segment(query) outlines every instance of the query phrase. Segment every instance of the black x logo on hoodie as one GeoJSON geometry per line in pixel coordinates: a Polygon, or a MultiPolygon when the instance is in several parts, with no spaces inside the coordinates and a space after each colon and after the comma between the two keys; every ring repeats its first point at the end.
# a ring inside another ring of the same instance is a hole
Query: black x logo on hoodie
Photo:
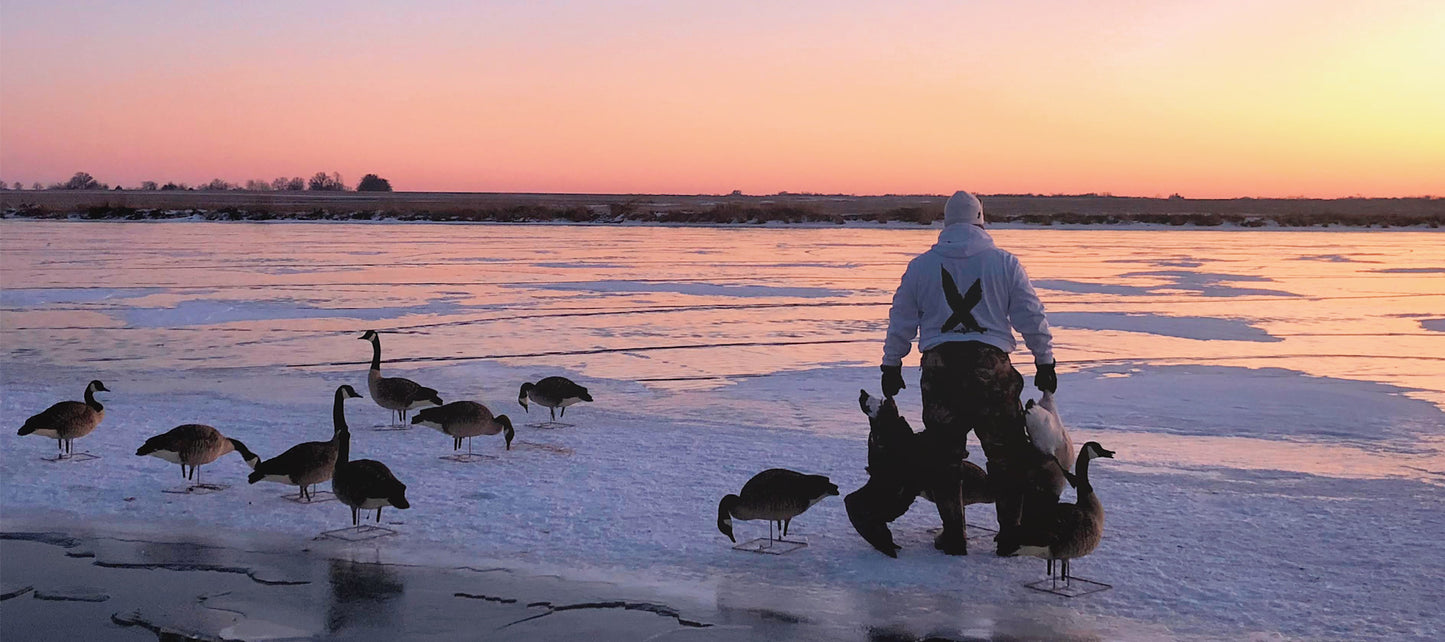
{"type": "Polygon", "coordinates": [[[941,333],[948,333],[957,327],[962,326],[964,333],[984,333],[985,329],[978,324],[971,311],[982,299],[981,279],[976,279],[969,289],[966,294],[960,294],[956,283],[945,267],[941,268],[944,292],[947,302],[953,313],[944,324],[941,329],[941,333]]]}

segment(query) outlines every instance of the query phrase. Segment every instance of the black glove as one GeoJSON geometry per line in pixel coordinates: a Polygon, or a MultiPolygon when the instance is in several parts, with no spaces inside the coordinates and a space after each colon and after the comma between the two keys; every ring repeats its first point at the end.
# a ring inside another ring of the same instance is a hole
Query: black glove
{"type": "Polygon", "coordinates": [[[1058,381],[1055,369],[1055,363],[1050,363],[1046,364],[1036,364],[1035,384],[1038,389],[1045,392],[1054,393],[1057,389],[1058,381]]]}
{"type": "Polygon", "coordinates": [[[881,384],[883,393],[886,398],[892,398],[902,389],[907,388],[901,373],[901,366],[892,366],[884,365],[880,367],[882,374],[881,384]]]}

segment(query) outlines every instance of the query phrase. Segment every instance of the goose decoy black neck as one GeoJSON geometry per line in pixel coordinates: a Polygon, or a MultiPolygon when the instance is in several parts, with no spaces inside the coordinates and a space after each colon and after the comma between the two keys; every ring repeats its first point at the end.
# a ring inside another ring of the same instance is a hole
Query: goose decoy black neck
{"type": "Polygon", "coordinates": [[[518,400],[519,404],[523,407],[525,412],[530,412],[528,401],[528,393],[534,388],[534,384],[529,382],[521,384],[518,400]]]}
{"type": "Polygon", "coordinates": [[[349,429],[348,428],[345,417],[343,403],[345,399],[362,397],[349,385],[340,385],[336,391],[334,400],[333,411],[334,434],[338,434],[349,429]]]}
{"type": "Polygon", "coordinates": [[[84,394],[84,398],[86,405],[97,411],[101,411],[104,409],[102,404],[95,398],[94,393],[99,391],[110,392],[100,380],[92,380],[88,385],[84,394]]]}
{"type": "Polygon", "coordinates": [[[380,349],[379,334],[374,330],[369,330],[358,339],[371,341],[373,351],[373,355],[370,367],[371,370],[380,370],[381,348],[380,349]]]}
{"type": "Polygon", "coordinates": [[[719,504],[718,513],[717,527],[720,532],[725,535],[734,543],[736,543],[736,539],[733,531],[732,514],[742,499],[737,494],[728,494],[723,497],[719,504]]]}

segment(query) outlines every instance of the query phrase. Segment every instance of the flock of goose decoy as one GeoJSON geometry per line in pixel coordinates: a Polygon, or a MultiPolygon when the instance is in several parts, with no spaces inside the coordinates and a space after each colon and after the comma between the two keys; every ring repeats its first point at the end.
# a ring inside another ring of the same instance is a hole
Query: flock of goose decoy
{"type": "MultiPolygon", "coordinates": [[[[385,464],[372,459],[351,459],[351,434],[344,412],[344,400],[362,397],[350,384],[337,387],[333,404],[333,434],[331,440],[300,443],[265,461],[238,439],[227,437],[212,426],[196,423],[183,424],[146,440],[136,451],[136,456],[152,456],[181,466],[183,478],[195,484],[186,490],[223,488],[202,483],[199,468],[235,451],[252,470],[247,482],[274,482],[298,487],[298,497],[305,502],[314,499],[314,486],[330,480],[335,499],[351,508],[353,527],[360,524],[360,512],[374,510],[379,524],[383,507],[409,509],[405,486],[385,464]]],[[[368,374],[368,388],[374,403],[393,412],[393,418],[404,422],[409,412],[416,410],[410,424],[432,428],[453,438],[453,450],[460,450],[464,439],[471,454],[471,437],[502,434],[509,451],[516,432],[510,419],[473,400],[444,403],[437,391],[405,378],[381,376],[380,334],[371,329],[358,338],[372,342],[373,356],[368,374]]],[[[58,440],[59,460],[73,455],[72,441],[90,434],[106,416],[104,406],[95,398],[95,392],[111,392],[100,380],[92,380],[85,389],[83,401],[62,401],[27,419],[17,433],[21,436],[33,434],[58,440]]],[[[522,384],[518,400],[525,410],[533,403],[555,411],[592,399],[586,388],[558,375],[522,384]]]]}
{"type": "MultiPolygon", "coordinates": [[[[198,468],[236,451],[252,470],[247,482],[274,482],[298,487],[298,499],[310,502],[316,485],[329,480],[336,499],[351,509],[353,527],[359,527],[361,511],[374,511],[379,524],[383,507],[409,509],[405,486],[384,463],[370,459],[351,459],[351,434],[345,417],[344,401],[361,397],[351,385],[340,385],[334,393],[332,439],[299,443],[265,461],[237,439],[226,437],[214,427],[195,423],[184,424],[146,440],[136,451],[137,456],[150,456],[181,465],[183,477],[203,489],[198,468]]],[[[1061,493],[1065,482],[1077,488],[1077,503],[1060,503],[1049,531],[1017,553],[1047,560],[1050,579],[1054,577],[1054,561],[1062,561],[1062,579],[1069,579],[1069,560],[1089,554],[1099,543],[1103,529],[1103,507],[1088,480],[1088,463],[1092,458],[1114,456],[1096,442],[1087,442],[1074,458],[1073,446],[1058,417],[1051,394],[1046,393],[1037,405],[1030,399],[1025,416],[1030,441],[1056,465],[1055,494],[1061,493]]],[[[465,439],[470,457],[472,437],[502,434],[508,451],[516,433],[510,418],[472,400],[444,403],[438,392],[408,379],[382,376],[380,336],[370,329],[358,339],[370,341],[373,353],[367,380],[372,400],[403,423],[412,410],[411,424],[433,428],[453,438],[453,450],[459,450],[465,439]]],[[[717,529],[735,543],[733,520],[767,520],[769,537],[757,550],[785,540],[791,520],[827,497],[840,494],[828,477],[774,467],[752,476],[737,494],[727,494],[718,505],[717,529]]],[[[94,393],[111,391],[96,379],[86,386],[83,401],[62,401],[29,418],[17,434],[56,438],[61,459],[73,455],[72,440],[89,435],[103,420],[106,411],[94,393]]],[[[530,412],[530,403],[548,408],[553,421],[572,404],[594,401],[586,388],[558,375],[521,385],[517,402],[530,412]]],[[[993,502],[984,471],[966,461],[963,492],[968,504],[993,502]]],[[[860,401],[869,418],[876,417],[878,403],[864,392],[860,401]]],[[[865,534],[865,538],[890,557],[897,557],[891,537],[882,545],[865,534]]]]}

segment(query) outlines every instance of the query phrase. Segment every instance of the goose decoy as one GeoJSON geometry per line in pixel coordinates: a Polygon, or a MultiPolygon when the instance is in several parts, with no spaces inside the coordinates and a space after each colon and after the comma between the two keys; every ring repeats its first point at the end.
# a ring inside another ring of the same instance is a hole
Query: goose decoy
{"type": "Polygon", "coordinates": [[[1071,440],[1058,415],[1056,403],[1051,392],[1045,391],[1037,403],[1031,399],[1025,404],[1025,426],[1030,442],[1042,454],[1053,493],[1056,499],[1062,492],[1066,482],[1064,472],[1073,472],[1072,464],[1075,458],[1071,440]],[[1058,462],[1060,466],[1055,466],[1053,462],[1058,462]]]}
{"type": "Polygon", "coordinates": [[[308,487],[331,479],[335,468],[342,431],[347,429],[342,406],[345,399],[361,397],[350,385],[342,385],[336,389],[333,408],[333,439],[325,442],[305,442],[293,446],[281,454],[257,464],[248,478],[249,483],[254,484],[259,481],[268,481],[298,486],[300,497],[307,502],[313,499],[308,487]]]}
{"type": "Polygon", "coordinates": [[[457,401],[439,407],[420,409],[412,419],[411,423],[430,427],[454,438],[454,450],[459,450],[463,438],[467,439],[468,454],[471,455],[471,438],[475,436],[503,434],[505,441],[506,449],[510,449],[515,433],[512,423],[506,415],[493,416],[490,410],[482,404],[471,401],[457,401]]]}
{"type": "Polygon", "coordinates": [[[230,452],[237,451],[253,470],[261,460],[239,440],[225,437],[215,427],[199,424],[185,424],[176,427],[167,432],[147,439],[136,452],[137,456],[153,456],[169,462],[181,464],[183,477],[195,481],[197,486],[202,486],[197,469],[202,465],[210,463],[230,452]],[[190,471],[185,470],[189,465],[190,471]]]}
{"type": "Polygon", "coordinates": [[[339,501],[351,508],[354,526],[359,525],[359,510],[376,510],[376,522],[380,521],[381,509],[388,504],[402,510],[411,506],[405,496],[406,485],[399,481],[383,463],[367,459],[353,461],[349,459],[350,431],[346,428],[343,418],[338,453],[332,478],[333,493],[339,501]]]}
{"type": "Polygon", "coordinates": [[[769,541],[780,541],[786,534],[790,521],[827,496],[839,494],[838,487],[823,475],[809,475],[785,469],[775,468],[762,471],[747,481],[738,495],[728,494],[719,502],[717,529],[736,543],[731,522],[735,518],[741,520],[769,520],[769,541]],[[781,533],[779,540],[772,538],[775,524],[781,533]]]}
{"type": "Polygon", "coordinates": [[[1026,540],[1016,553],[1048,560],[1049,578],[1053,579],[1054,560],[1060,560],[1060,578],[1066,582],[1071,578],[1069,560],[1087,555],[1093,551],[1101,540],[1104,526],[1104,510],[1088,479],[1088,462],[1097,457],[1113,458],[1115,452],[1104,449],[1098,442],[1090,441],[1081,448],[1074,467],[1075,473],[1064,472],[1068,481],[1077,491],[1076,503],[1060,503],[1056,505],[1052,520],[1044,533],[1025,534],[1026,540]]]}
{"type": "Polygon", "coordinates": [[[380,406],[395,412],[402,422],[406,422],[406,412],[412,409],[434,405],[439,406],[443,403],[436,390],[422,386],[408,379],[397,377],[381,377],[381,352],[379,334],[374,330],[368,330],[359,339],[371,341],[373,349],[373,355],[368,376],[369,391],[374,401],[380,406]]]}
{"type": "Polygon", "coordinates": [[[542,379],[535,383],[522,383],[517,401],[526,411],[530,411],[528,400],[550,409],[552,422],[557,418],[557,409],[561,408],[561,415],[565,417],[565,407],[584,401],[592,403],[593,399],[585,387],[579,385],[564,377],[558,376],[550,376],[542,379]]]}
{"type": "Polygon", "coordinates": [[[72,454],[72,443],[73,439],[85,436],[94,430],[104,417],[104,406],[93,397],[96,391],[109,391],[100,380],[91,380],[84,391],[84,402],[69,401],[58,402],[40,413],[28,418],[18,432],[19,437],[32,434],[55,439],[60,452],[58,458],[62,459],[72,454]]]}

